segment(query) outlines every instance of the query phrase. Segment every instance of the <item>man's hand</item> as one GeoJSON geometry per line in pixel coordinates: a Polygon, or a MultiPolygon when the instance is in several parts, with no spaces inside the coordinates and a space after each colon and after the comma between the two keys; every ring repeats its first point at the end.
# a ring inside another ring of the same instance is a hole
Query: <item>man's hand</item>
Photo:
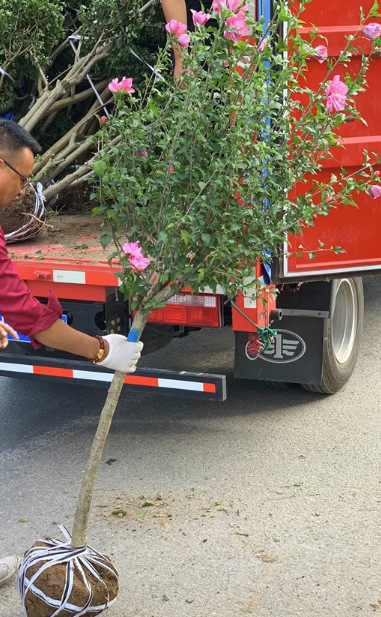
{"type": "Polygon", "coordinates": [[[139,342],[135,343],[127,342],[125,336],[116,334],[107,335],[102,337],[109,344],[109,350],[106,358],[102,361],[97,363],[96,366],[106,367],[124,373],[133,373],[136,369],[136,365],[140,357],[143,346],[143,343],[139,342]]]}
{"type": "Polygon", "coordinates": [[[7,346],[9,341],[7,337],[9,333],[13,338],[18,339],[19,339],[19,337],[15,330],[8,325],[3,322],[0,322],[0,349],[5,349],[7,346]]]}

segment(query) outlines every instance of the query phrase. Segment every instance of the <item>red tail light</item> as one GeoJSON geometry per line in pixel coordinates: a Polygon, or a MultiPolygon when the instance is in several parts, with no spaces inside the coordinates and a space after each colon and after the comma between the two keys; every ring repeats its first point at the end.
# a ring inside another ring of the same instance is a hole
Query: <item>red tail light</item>
{"type": "Polygon", "coordinates": [[[193,295],[184,293],[176,295],[167,302],[165,307],[156,309],[151,314],[148,320],[149,323],[157,323],[179,325],[184,325],[202,327],[212,327],[216,328],[221,327],[222,323],[221,312],[221,304],[220,297],[216,295],[202,294],[193,295]]]}

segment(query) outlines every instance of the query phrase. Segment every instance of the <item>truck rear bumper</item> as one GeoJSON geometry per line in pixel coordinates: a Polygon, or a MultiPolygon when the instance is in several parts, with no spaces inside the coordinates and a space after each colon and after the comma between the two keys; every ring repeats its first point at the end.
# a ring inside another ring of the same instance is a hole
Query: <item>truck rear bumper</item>
{"type": "MultiPolygon", "coordinates": [[[[63,383],[75,383],[79,385],[100,387],[107,390],[115,372],[108,369],[101,369],[85,361],[45,358],[31,355],[27,356],[22,356],[1,351],[0,362],[0,376],[56,381],[63,383]]],[[[138,369],[135,373],[125,376],[125,387],[132,391],[142,391],[146,392],[209,400],[222,401],[226,400],[226,377],[222,375],[171,371],[145,368],[146,369],[138,369]]]]}

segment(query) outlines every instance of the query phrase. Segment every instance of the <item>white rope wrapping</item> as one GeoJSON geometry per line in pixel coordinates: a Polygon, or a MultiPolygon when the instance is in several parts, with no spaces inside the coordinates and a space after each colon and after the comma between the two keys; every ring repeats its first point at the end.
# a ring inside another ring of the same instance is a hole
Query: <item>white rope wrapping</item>
{"type": "Polygon", "coordinates": [[[149,67],[154,74],[161,80],[165,80],[165,78],[161,75],[162,74],[158,71],[147,62],[141,57],[131,48],[129,48],[130,53],[140,61],[148,67],[149,67]]]}
{"type": "Polygon", "coordinates": [[[39,181],[35,188],[31,185],[35,193],[35,207],[31,217],[21,228],[12,232],[5,234],[6,243],[10,243],[25,240],[36,236],[39,232],[45,221],[45,198],[42,192],[43,190],[43,186],[39,181]]]}
{"type": "MultiPolygon", "coordinates": [[[[89,73],[85,75],[90,85],[94,92],[97,99],[104,111],[104,112],[108,118],[110,115],[106,107],[91,78],[89,73]]],[[[80,35],[72,35],[68,37],[68,38],[75,55],[77,54],[78,48],[75,47],[74,40],[79,41],[78,45],[80,45],[82,40],[88,40],[88,37],[84,37],[80,35]]],[[[79,60],[79,54],[78,57],[79,60]]]]}
{"type": "Polygon", "coordinates": [[[72,548],[70,544],[72,538],[64,526],[58,526],[67,540],[63,542],[56,540],[38,540],[47,546],[41,547],[32,546],[25,555],[16,579],[16,584],[19,595],[23,604],[24,616],[28,617],[25,603],[28,592],[32,593],[43,601],[54,610],[51,617],[56,617],[65,610],[73,613],[73,617],[80,617],[85,614],[101,612],[113,604],[116,598],[107,601],[103,604],[91,606],[93,595],[90,581],[85,577],[88,571],[93,577],[107,587],[101,576],[93,566],[95,565],[109,572],[118,580],[118,575],[113,568],[109,567],[106,562],[107,558],[88,546],[72,548]],[[61,599],[54,599],[48,596],[38,588],[38,578],[47,568],[60,564],[67,564],[65,581],[63,587],[61,599]],[[73,589],[75,570],[80,577],[88,592],[88,599],[82,607],[70,603],[69,599],[73,589]],[[28,569],[41,562],[41,566],[32,577],[28,579],[28,569]]]}
{"type": "Polygon", "coordinates": [[[4,76],[7,76],[10,80],[11,78],[11,81],[15,82],[15,81],[12,76],[1,67],[0,68],[0,74],[4,76]]]}

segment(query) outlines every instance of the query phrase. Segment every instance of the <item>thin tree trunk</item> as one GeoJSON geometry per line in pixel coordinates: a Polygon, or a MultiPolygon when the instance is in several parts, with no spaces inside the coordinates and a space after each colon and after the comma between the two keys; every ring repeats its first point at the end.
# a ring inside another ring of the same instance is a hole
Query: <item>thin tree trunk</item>
{"type": "MultiPolygon", "coordinates": [[[[125,374],[116,372],[111,383],[108,396],[104,405],[83,476],[74,520],[71,547],[85,546],[87,543],[87,529],[90,510],[96,478],[105,445],[113,417],[115,411],[118,403],[124,382],[125,374]]],[[[151,309],[140,308],[137,313],[132,325],[128,340],[138,341],[150,315],[151,309]]],[[[162,289],[156,293],[151,293],[159,287],[159,283],[153,283],[151,291],[147,296],[146,300],[154,296],[159,302],[166,301],[175,294],[178,288],[176,285],[162,289]]]]}

